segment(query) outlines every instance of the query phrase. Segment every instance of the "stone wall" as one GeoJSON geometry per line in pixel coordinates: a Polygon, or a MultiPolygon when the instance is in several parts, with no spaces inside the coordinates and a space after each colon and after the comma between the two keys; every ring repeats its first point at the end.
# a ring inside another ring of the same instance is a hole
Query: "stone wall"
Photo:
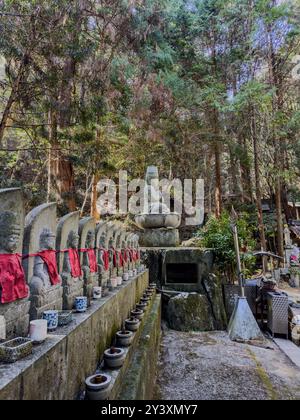
{"type": "Polygon", "coordinates": [[[201,331],[224,330],[227,326],[227,318],[225,310],[222,287],[220,279],[214,275],[214,255],[212,250],[208,250],[197,248],[176,247],[178,248],[142,248],[142,259],[149,269],[151,281],[156,283],[159,289],[163,290],[163,316],[166,320],[170,328],[181,331],[201,331]],[[168,267],[169,263],[175,271],[175,281],[168,278],[168,267]],[[192,278],[189,278],[189,272],[186,265],[193,265],[195,270],[192,278]]]}
{"type": "MultiPolygon", "coordinates": [[[[58,329],[55,334],[51,334],[44,344],[34,347],[33,355],[11,365],[0,365],[0,400],[62,400],[75,399],[84,388],[84,381],[86,377],[94,373],[102,357],[104,350],[111,345],[112,338],[121,327],[122,323],[129,315],[131,311],[139,300],[148,284],[149,280],[148,270],[134,279],[123,284],[119,289],[100,301],[95,301],[85,314],[74,314],[74,320],[69,326],[58,329]]],[[[140,352],[141,357],[145,358],[150,353],[154,364],[156,355],[151,353],[155,349],[157,354],[160,331],[159,322],[159,307],[154,304],[154,308],[142,334],[140,352]],[[153,338],[147,346],[147,338],[149,335],[153,338]]],[[[154,375],[145,374],[145,383],[140,391],[141,395],[149,395],[154,375]]],[[[138,384],[142,379],[142,371],[138,378],[138,384]]],[[[145,367],[146,360],[143,361],[145,367]]]]}

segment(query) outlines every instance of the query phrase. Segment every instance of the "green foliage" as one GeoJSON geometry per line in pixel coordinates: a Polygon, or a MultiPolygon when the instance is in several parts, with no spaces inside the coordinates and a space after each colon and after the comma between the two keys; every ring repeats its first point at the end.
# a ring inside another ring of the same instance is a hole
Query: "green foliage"
{"type": "MultiPolygon", "coordinates": [[[[219,267],[223,271],[234,272],[234,268],[236,265],[236,256],[234,242],[229,213],[223,212],[220,220],[213,216],[209,219],[205,227],[198,232],[197,236],[202,247],[214,249],[219,267]]],[[[244,213],[239,215],[239,218],[237,224],[241,250],[244,247],[248,252],[254,249],[255,245],[254,234],[254,227],[250,223],[248,214],[244,213]]],[[[255,259],[248,253],[241,254],[245,272],[245,274],[252,270],[255,259]]]]}

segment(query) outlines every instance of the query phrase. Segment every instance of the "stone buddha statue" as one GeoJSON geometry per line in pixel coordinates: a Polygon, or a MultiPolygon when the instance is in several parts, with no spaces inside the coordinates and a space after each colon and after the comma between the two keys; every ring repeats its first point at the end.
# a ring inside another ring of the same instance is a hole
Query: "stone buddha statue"
{"type": "Polygon", "coordinates": [[[147,188],[148,206],[145,213],[155,214],[159,213],[164,214],[169,214],[170,210],[167,205],[163,201],[163,197],[160,191],[159,184],[159,175],[158,168],[154,166],[148,166],[145,179],[146,180],[147,188]]]}
{"type": "Polygon", "coordinates": [[[35,257],[33,272],[33,276],[30,283],[31,290],[34,295],[43,295],[45,291],[49,290],[53,286],[62,282],[58,273],[56,262],[56,258],[55,243],[56,236],[50,229],[46,228],[41,231],[39,245],[39,251],[35,257]]]}
{"type": "Polygon", "coordinates": [[[21,233],[21,229],[18,223],[18,219],[16,214],[9,211],[0,213],[0,293],[1,303],[9,303],[28,296],[28,287],[25,280],[25,275],[21,263],[21,255],[16,254],[20,244],[21,233]]]}

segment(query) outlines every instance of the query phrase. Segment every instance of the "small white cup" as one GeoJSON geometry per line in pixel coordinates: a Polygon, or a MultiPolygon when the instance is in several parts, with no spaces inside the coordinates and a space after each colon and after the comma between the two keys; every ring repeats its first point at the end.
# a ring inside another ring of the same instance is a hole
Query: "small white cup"
{"type": "Polygon", "coordinates": [[[101,299],[102,295],[102,287],[93,287],[93,298],[97,300],[101,299]]]}
{"type": "Polygon", "coordinates": [[[29,331],[30,338],[33,342],[40,343],[46,340],[47,336],[47,328],[48,324],[47,320],[43,319],[44,320],[35,320],[30,322],[30,333],[29,331]]]}

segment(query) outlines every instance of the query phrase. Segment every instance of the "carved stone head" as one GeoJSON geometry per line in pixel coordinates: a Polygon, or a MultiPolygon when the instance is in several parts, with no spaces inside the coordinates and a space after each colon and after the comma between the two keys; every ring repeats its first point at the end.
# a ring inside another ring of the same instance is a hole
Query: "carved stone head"
{"type": "Polygon", "coordinates": [[[89,248],[94,248],[95,242],[95,231],[89,230],[87,234],[86,241],[86,247],[89,248]]]}
{"type": "Polygon", "coordinates": [[[100,240],[100,246],[104,248],[105,248],[106,243],[107,233],[105,230],[101,235],[100,240]]]}
{"type": "Polygon", "coordinates": [[[68,248],[77,249],[78,249],[79,245],[79,234],[76,232],[72,230],[71,230],[69,234],[67,244],[68,248]]]}
{"type": "Polygon", "coordinates": [[[21,230],[20,226],[18,224],[18,218],[15,213],[8,211],[0,213],[0,251],[2,250],[7,253],[15,253],[17,250],[20,242],[21,230]]]}
{"type": "Polygon", "coordinates": [[[46,228],[44,228],[40,236],[40,249],[43,250],[54,250],[55,248],[55,242],[56,236],[50,229],[46,228]]]}

